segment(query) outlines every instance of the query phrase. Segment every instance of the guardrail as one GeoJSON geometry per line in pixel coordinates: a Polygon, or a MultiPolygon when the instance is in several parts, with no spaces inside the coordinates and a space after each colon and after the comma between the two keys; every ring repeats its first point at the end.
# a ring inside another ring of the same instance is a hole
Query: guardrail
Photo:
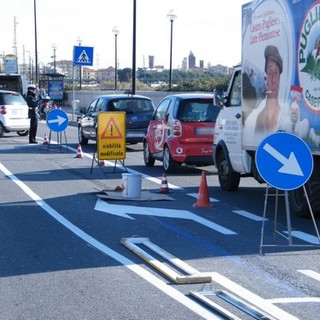
{"type": "MultiPolygon", "coordinates": [[[[93,100],[98,96],[102,95],[119,93],[123,93],[123,91],[112,91],[102,90],[104,91],[80,90],[82,91],[77,90],[76,92],[75,90],[75,98],[76,104],[75,109],[77,112],[80,108],[88,106],[92,100],[93,100]]],[[[176,92],[158,91],[137,91],[136,94],[143,95],[148,97],[151,98],[155,105],[156,107],[162,99],[166,96],[170,94],[174,94],[176,92]]],[[[64,103],[65,105],[72,106],[73,95],[73,91],[72,90],[68,90],[67,92],[66,90],[66,99],[64,103]]]]}

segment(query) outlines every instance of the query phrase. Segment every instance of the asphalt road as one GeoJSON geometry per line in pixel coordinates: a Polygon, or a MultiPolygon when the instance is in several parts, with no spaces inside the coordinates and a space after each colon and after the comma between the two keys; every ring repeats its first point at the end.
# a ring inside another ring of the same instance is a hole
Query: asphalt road
{"type": "MultiPolygon", "coordinates": [[[[95,153],[95,146],[92,142],[82,148],[85,157],[77,158],[77,130],[70,125],[61,137],[61,145],[55,145],[57,134],[49,132],[45,122],[40,122],[38,131],[39,145],[28,145],[28,138],[10,134],[0,139],[0,215],[1,219],[0,230],[0,319],[223,319],[229,318],[252,319],[254,315],[271,319],[316,319],[320,310],[320,287],[319,246],[309,246],[315,241],[314,230],[311,220],[292,218],[294,246],[288,247],[286,239],[277,235],[276,246],[263,248],[264,255],[260,255],[261,220],[264,204],[265,185],[260,185],[251,179],[243,179],[237,193],[224,193],[219,187],[216,172],[213,166],[198,168],[184,166],[175,174],[166,176],[170,193],[164,194],[159,193],[163,170],[159,162],[152,168],[144,167],[141,144],[128,146],[124,166],[112,161],[102,168],[92,158],[95,153]],[[151,196],[148,201],[129,200],[115,194],[115,189],[122,184],[122,175],[125,171],[142,174],[142,194],[151,196]],[[211,207],[196,207],[201,179],[202,169],[205,170],[211,207]],[[45,135],[51,136],[51,145],[41,143],[45,135]],[[220,308],[219,312],[212,310],[213,303],[220,308]],[[243,310],[239,309],[240,301],[247,307],[243,310]],[[100,199],[105,195],[115,199],[100,199]],[[160,196],[165,199],[154,200],[160,196]]],[[[273,242],[274,196],[268,200],[267,219],[264,241],[267,245],[273,242]]],[[[280,197],[277,230],[286,235],[286,214],[280,197]]]]}

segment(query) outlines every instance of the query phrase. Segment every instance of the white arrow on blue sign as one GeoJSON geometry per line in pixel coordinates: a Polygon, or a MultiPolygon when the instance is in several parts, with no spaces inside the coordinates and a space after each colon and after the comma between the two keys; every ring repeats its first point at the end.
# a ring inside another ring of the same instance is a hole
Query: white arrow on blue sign
{"type": "Polygon", "coordinates": [[[52,109],[48,114],[46,119],[47,125],[49,128],[51,130],[55,132],[60,132],[64,131],[67,127],[69,122],[68,117],[68,116],[63,110],[59,109],[52,109]]]}
{"type": "Polygon", "coordinates": [[[313,169],[313,158],[309,148],[305,142],[295,135],[284,132],[277,132],[266,137],[260,144],[256,153],[256,163],[258,171],[262,178],[270,185],[279,190],[293,190],[298,188],[305,184],[311,176],[313,169]]]}

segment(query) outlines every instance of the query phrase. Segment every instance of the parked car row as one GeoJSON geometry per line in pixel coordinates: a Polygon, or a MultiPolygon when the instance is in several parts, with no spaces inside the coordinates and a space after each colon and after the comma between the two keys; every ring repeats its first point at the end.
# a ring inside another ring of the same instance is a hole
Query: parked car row
{"type": "Polygon", "coordinates": [[[143,143],[143,155],[145,166],[153,166],[156,160],[161,161],[166,172],[174,172],[181,164],[202,165],[208,165],[213,164],[212,152],[215,121],[221,108],[213,104],[213,94],[205,94],[185,93],[169,95],[162,100],[156,108],[151,99],[147,97],[138,95],[115,94],[99,96],[90,103],[88,107],[80,110],[82,115],[78,120],[78,140],[81,145],[87,144],[89,140],[97,140],[97,120],[99,112],[118,111],[124,111],[126,114],[126,143],[130,144],[143,143]]]}

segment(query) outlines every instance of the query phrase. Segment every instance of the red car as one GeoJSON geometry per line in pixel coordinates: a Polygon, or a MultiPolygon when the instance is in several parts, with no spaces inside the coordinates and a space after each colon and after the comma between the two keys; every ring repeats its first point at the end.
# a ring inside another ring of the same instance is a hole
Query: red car
{"type": "Polygon", "coordinates": [[[213,94],[176,94],[165,97],[158,106],[149,124],[147,133],[143,141],[143,153],[146,166],[153,166],[156,160],[162,161],[165,172],[174,172],[179,165],[184,164],[195,165],[200,166],[213,164],[212,150],[215,121],[220,110],[220,107],[213,105],[213,94]]]}

